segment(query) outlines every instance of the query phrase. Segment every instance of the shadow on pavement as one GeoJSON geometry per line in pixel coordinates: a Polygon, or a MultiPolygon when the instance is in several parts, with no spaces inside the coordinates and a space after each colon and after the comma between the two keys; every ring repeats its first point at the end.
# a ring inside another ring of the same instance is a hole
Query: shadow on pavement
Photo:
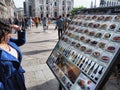
{"type": "Polygon", "coordinates": [[[47,33],[47,29],[45,32],[42,30],[42,32],[41,31],[35,32],[31,32],[33,33],[37,34],[35,33],[40,34],[38,33],[47,33]]]}
{"type": "Polygon", "coordinates": [[[106,90],[120,90],[120,83],[119,85],[115,79],[112,80],[109,80],[106,84],[106,90]]]}
{"type": "Polygon", "coordinates": [[[57,42],[59,40],[57,39],[53,39],[49,40],[46,40],[33,42],[27,42],[30,43],[37,43],[48,42],[57,42]]]}
{"type": "Polygon", "coordinates": [[[33,50],[35,51],[31,50],[33,51],[23,52],[24,55],[32,55],[42,53],[52,51],[54,49],[49,49],[45,50],[33,50]]]}
{"type": "MultiPolygon", "coordinates": [[[[59,81],[58,83],[57,79],[52,79],[48,81],[47,82],[40,85],[28,88],[26,89],[29,90],[59,90],[59,81]]],[[[112,81],[110,81],[106,84],[110,84],[108,85],[107,86],[105,90],[120,90],[120,87],[113,82],[112,81]],[[114,85],[114,89],[113,87],[114,85]]],[[[62,88],[62,90],[63,90],[63,89],[62,88]]]]}
{"type": "MultiPolygon", "coordinates": [[[[29,90],[59,90],[58,86],[59,87],[58,81],[56,79],[52,79],[40,85],[28,88],[26,89],[29,90]]],[[[40,83],[41,83],[41,82],[40,81],[40,83]]]]}

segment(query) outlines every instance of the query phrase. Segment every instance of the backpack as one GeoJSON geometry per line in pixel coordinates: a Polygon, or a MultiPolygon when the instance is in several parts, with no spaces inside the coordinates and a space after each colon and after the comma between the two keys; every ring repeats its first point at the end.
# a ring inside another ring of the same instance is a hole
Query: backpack
{"type": "Polygon", "coordinates": [[[64,19],[63,17],[63,30],[64,32],[67,28],[69,24],[68,20],[69,19],[65,17],[64,19]]]}

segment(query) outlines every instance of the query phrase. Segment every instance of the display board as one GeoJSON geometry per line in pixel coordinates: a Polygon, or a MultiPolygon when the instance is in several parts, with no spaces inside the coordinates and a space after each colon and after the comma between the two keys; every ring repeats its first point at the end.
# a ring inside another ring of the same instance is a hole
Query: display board
{"type": "Polygon", "coordinates": [[[64,88],[66,90],[102,90],[102,86],[104,85],[106,81],[109,77],[112,69],[117,61],[118,61],[117,58],[120,52],[120,26],[119,19],[120,21],[120,16],[114,15],[83,15],[77,14],[79,15],[75,15],[67,30],[65,32],[62,37],[58,42],[52,52],[47,61],[47,63],[51,70],[64,88]]]}

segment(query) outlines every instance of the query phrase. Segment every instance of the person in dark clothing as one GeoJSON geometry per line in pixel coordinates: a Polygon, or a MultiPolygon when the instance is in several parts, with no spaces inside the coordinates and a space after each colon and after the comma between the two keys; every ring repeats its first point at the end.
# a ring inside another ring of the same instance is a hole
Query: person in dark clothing
{"type": "Polygon", "coordinates": [[[68,27],[70,22],[71,22],[70,15],[68,13],[67,16],[63,18],[63,29],[64,33],[65,31],[68,27]]]}
{"type": "Polygon", "coordinates": [[[44,33],[47,29],[47,20],[45,16],[42,20],[42,22],[44,33]]]}
{"type": "Polygon", "coordinates": [[[8,23],[3,21],[5,20],[0,20],[0,90],[26,90],[24,76],[24,72],[25,72],[22,68],[21,64],[22,58],[22,54],[19,48],[19,46],[23,45],[24,43],[25,45],[26,39],[25,30],[22,30],[18,25],[14,25],[6,24],[8,23]],[[11,37],[11,35],[12,29],[13,27],[16,31],[17,29],[18,39],[14,38],[11,37]]]}
{"type": "Polygon", "coordinates": [[[56,22],[55,31],[58,27],[58,35],[59,41],[63,33],[63,20],[61,16],[60,15],[56,22]]]}

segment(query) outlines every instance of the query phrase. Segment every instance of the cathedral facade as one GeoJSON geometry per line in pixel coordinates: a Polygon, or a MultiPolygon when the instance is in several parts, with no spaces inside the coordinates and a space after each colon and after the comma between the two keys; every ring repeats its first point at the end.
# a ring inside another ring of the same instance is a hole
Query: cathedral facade
{"type": "Polygon", "coordinates": [[[68,14],[69,14],[73,7],[74,1],[75,0],[27,0],[25,1],[26,5],[25,4],[26,8],[26,16],[39,17],[58,17],[59,15],[66,16],[68,14]]]}

